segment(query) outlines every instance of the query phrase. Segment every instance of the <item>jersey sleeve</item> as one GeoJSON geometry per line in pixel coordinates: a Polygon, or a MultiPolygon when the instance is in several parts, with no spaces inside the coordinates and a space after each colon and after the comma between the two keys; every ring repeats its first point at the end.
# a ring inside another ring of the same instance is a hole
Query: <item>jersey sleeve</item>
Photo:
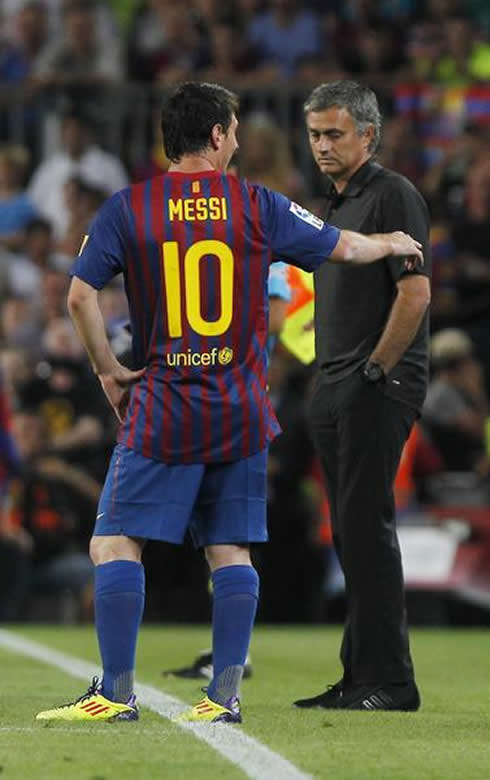
{"type": "Polygon", "coordinates": [[[265,188],[261,188],[261,197],[263,204],[264,228],[274,255],[286,261],[307,271],[313,271],[320,265],[327,260],[337,244],[340,236],[340,230],[326,223],[298,204],[290,200],[283,195],[265,188]]]}
{"type": "Polygon", "coordinates": [[[126,253],[126,229],[124,211],[125,205],[122,192],[118,192],[107,200],[99,210],[90,227],[89,232],[84,238],[79,255],[70,271],[70,276],[76,276],[97,289],[101,289],[115,276],[124,271],[126,263],[125,257],[126,253]]]}
{"type": "Polygon", "coordinates": [[[278,298],[284,301],[289,302],[291,299],[291,289],[288,281],[287,264],[281,261],[276,261],[271,264],[269,268],[268,285],[268,291],[269,297],[278,298]]]}
{"type": "Polygon", "coordinates": [[[431,256],[429,236],[429,216],[427,207],[422,197],[411,183],[400,175],[387,182],[385,189],[384,187],[381,203],[380,226],[383,233],[402,231],[409,234],[423,245],[424,262],[422,266],[418,261],[413,270],[406,270],[405,257],[390,257],[388,263],[389,270],[395,283],[403,277],[411,275],[423,275],[431,277],[431,256]]]}

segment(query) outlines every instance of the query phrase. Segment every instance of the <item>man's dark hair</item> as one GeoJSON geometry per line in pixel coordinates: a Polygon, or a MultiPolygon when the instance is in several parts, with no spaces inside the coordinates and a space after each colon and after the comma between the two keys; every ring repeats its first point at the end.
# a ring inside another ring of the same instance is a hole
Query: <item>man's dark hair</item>
{"type": "Polygon", "coordinates": [[[216,84],[188,82],[176,88],[167,101],[162,111],[162,131],[166,155],[171,162],[178,162],[182,156],[197,153],[210,146],[212,128],[217,124],[221,125],[223,132],[227,132],[231,124],[233,115],[238,110],[238,99],[235,94],[216,84]]]}
{"type": "Polygon", "coordinates": [[[375,93],[370,89],[354,81],[342,80],[323,84],[315,88],[304,104],[305,116],[312,112],[320,112],[332,107],[343,108],[349,112],[356,126],[358,134],[362,135],[370,124],[374,126],[374,135],[368,151],[374,155],[379,145],[381,134],[381,115],[375,93]]]}
{"type": "Polygon", "coordinates": [[[26,236],[28,237],[35,233],[39,232],[39,231],[51,234],[53,233],[53,227],[50,221],[42,217],[35,217],[30,220],[26,226],[25,231],[26,236]]]}

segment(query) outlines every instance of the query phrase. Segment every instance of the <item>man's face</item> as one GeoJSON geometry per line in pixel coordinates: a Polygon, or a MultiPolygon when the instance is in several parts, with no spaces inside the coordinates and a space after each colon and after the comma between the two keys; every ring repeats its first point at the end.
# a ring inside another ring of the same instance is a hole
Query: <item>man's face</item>
{"type": "Polygon", "coordinates": [[[359,135],[353,119],[347,109],[333,106],[322,111],[308,113],[306,117],[310,146],[315,160],[322,173],[330,175],[333,179],[348,178],[369,158],[371,152],[367,151],[374,133],[371,125],[364,134],[359,135]]]}

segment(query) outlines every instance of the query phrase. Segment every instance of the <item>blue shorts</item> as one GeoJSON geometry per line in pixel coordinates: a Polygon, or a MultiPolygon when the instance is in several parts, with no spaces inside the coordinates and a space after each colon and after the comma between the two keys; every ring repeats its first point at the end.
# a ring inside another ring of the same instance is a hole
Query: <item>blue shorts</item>
{"type": "Polygon", "coordinates": [[[118,443],[114,450],[99,503],[94,535],[117,535],[182,543],[187,529],[191,532],[196,547],[218,544],[238,544],[267,541],[266,514],[266,480],[267,448],[247,458],[233,462],[210,464],[170,465],[148,458],[118,443]]]}

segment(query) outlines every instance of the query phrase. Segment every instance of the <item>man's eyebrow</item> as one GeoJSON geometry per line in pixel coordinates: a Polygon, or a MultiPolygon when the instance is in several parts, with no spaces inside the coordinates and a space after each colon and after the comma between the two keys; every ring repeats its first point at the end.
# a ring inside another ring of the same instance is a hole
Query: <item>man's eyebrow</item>
{"type": "Polygon", "coordinates": [[[318,128],[308,127],[309,132],[320,134],[329,134],[335,132],[343,133],[345,131],[341,129],[336,127],[326,128],[318,128]]]}

